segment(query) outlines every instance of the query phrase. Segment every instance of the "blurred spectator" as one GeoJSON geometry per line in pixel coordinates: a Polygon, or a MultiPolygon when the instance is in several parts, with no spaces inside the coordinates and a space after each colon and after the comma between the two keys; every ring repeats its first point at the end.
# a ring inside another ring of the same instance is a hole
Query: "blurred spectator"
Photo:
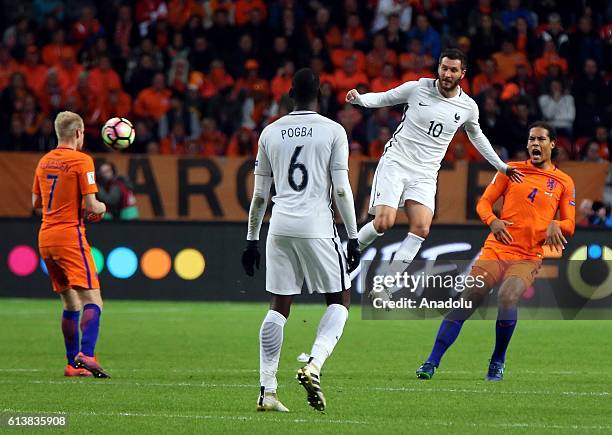
{"type": "Polygon", "coordinates": [[[28,91],[23,73],[17,72],[10,77],[10,84],[0,93],[0,103],[5,110],[0,111],[0,130],[8,130],[10,126],[10,120],[13,113],[18,111],[16,107],[19,102],[22,106],[23,100],[28,93],[28,91]]]}
{"type": "Polygon", "coordinates": [[[158,135],[162,139],[167,137],[174,129],[174,127],[177,123],[182,124],[186,136],[190,138],[197,138],[200,134],[199,121],[196,113],[187,109],[178,95],[173,95],[170,100],[170,108],[161,118],[159,122],[158,135]]]}
{"type": "Polygon", "coordinates": [[[394,50],[397,54],[402,53],[406,45],[407,40],[405,31],[409,29],[409,23],[405,28],[401,26],[400,16],[394,14],[389,17],[389,22],[387,26],[378,33],[379,34],[384,36],[385,41],[387,48],[394,50]]]}
{"type": "Polygon", "coordinates": [[[135,7],[135,18],[137,23],[138,23],[140,35],[144,36],[149,32],[149,27],[157,22],[157,20],[166,18],[168,13],[167,5],[165,1],[161,0],[137,0],[135,7]]]}
{"type": "Polygon", "coordinates": [[[265,3],[261,0],[237,0],[235,8],[235,21],[236,25],[241,26],[245,24],[249,21],[249,18],[254,10],[258,12],[262,20],[265,20],[267,16],[267,9],[265,3]]]}
{"type": "Polygon", "coordinates": [[[599,153],[602,158],[609,161],[612,154],[610,151],[610,146],[611,144],[608,137],[608,133],[607,128],[603,125],[598,125],[595,129],[594,139],[599,145],[599,153]]]}
{"type": "Polygon", "coordinates": [[[516,21],[511,33],[513,41],[517,51],[522,53],[530,60],[534,58],[538,47],[537,48],[536,38],[533,29],[528,26],[527,20],[523,17],[519,17],[516,21]]]}
{"type": "Polygon", "coordinates": [[[508,151],[510,159],[515,160],[519,160],[523,159],[525,149],[527,141],[527,133],[529,125],[535,120],[530,114],[528,100],[523,98],[519,98],[512,104],[509,118],[505,122],[507,129],[504,135],[502,144],[508,151]]]}
{"type": "MultiPolygon", "coordinates": [[[[58,72],[58,79],[63,92],[66,95],[70,95],[76,93],[76,88],[80,75],[84,73],[84,68],[76,62],[75,55],[71,50],[67,50],[62,53],[61,63],[56,67],[58,72]]],[[[117,84],[119,85],[120,82],[117,76],[117,84]]],[[[97,93],[97,88],[93,88],[92,91],[95,89],[97,93]]]]}
{"type": "Polygon", "coordinates": [[[392,137],[391,130],[388,126],[381,126],[378,131],[378,136],[374,140],[369,143],[368,148],[368,152],[367,157],[374,159],[378,159],[383,155],[384,149],[386,145],[392,137]]]}
{"type": "Polygon", "coordinates": [[[168,85],[171,90],[172,91],[182,95],[185,93],[188,84],[189,74],[189,63],[185,58],[181,57],[176,57],[173,61],[170,68],[168,76],[168,85]]]}
{"type": "Polygon", "coordinates": [[[13,114],[11,118],[10,129],[0,134],[0,150],[17,151],[31,151],[34,149],[32,137],[27,134],[21,117],[17,114],[13,114]]]}
{"type": "Polygon", "coordinates": [[[97,199],[106,204],[106,210],[105,219],[126,220],[138,219],[139,215],[135,196],[133,192],[133,186],[131,182],[127,177],[119,176],[113,163],[109,162],[104,162],[98,169],[97,180],[98,188],[97,199]]]}
{"type": "Polygon", "coordinates": [[[46,118],[42,120],[42,122],[38,134],[35,136],[33,150],[40,153],[45,153],[53,149],[57,146],[57,141],[53,122],[50,118],[46,118]]]}
{"type": "MultiPolygon", "coordinates": [[[[244,33],[249,34],[253,40],[253,45],[257,54],[259,54],[269,46],[270,36],[269,27],[265,20],[265,16],[262,15],[260,9],[253,9],[249,12],[248,21],[239,29],[244,33]]],[[[296,35],[287,34],[289,35],[277,35],[282,36],[287,40],[289,46],[289,38],[296,35]]]]}
{"type": "Polygon", "coordinates": [[[157,71],[154,65],[152,57],[150,54],[143,54],[140,58],[138,66],[131,71],[128,75],[128,79],[126,85],[128,90],[133,97],[137,95],[152,82],[153,78],[157,71]]]}
{"type": "Polygon", "coordinates": [[[325,81],[321,81],[320,87],[319,108],[319,113],[331,119],[335,119],[335,116],[339,109],[340,105],[337,100],[332,83],[328,80],[323,80],[325,81]]]}
{"type": "Polygon", "coordinates": [[[176,122],[173,127],[169,134],[161,139],[160,144],[160,154],[185,154],[187,150],[186,149],[186,145],[189,139],[187,134],[185,130],[185,126],[180,122],[176,122]]]}
{"type": "Polygon", "coordinates": [[[19,70],[19,65],[10,55],[8,48],[0,45],[0,92],[8,86],[11,76],[19,70]]]}
{"type": "Polygon", "coordinates": [[[239,41],[237,50],[233,54],[229,65],[231,74],[238,77],[242,76],[246,73],[244,66],[247,60],[257,58],[256,53],[254,49],[252,37],[247,32],[246,34],[241,35],[239,41]]]}
{"type": "Polygon", "coordinates": [[[557,80],[553,80],[550,85],[549,92],[540,96],[538,102],[544,119],[552,124],[557,130],[560,135],[571,137],[573,130],[573,124],[575,117],[575,110],[574,99],[572,95],[565,93],[561,82],[557,80]]]}
{"type": "Polygon", "coordinates": [[[480,26],[481,28],[482,17],[487,16],[497,23],[501,23],[501,16],[500,12],[495,11],[491,4],[491,0],[478,0],[478,4],[476,8],[472,9],[468,15],[467,23],[468,25],[468,33],[473,36],[477,34],[480,26]]]}
{"type": "Polygon", "coordinates": [[[385,40],[381,34],[373,36],[373,45],[372,49],[367,56],[367,66],[365,71],[368,77],[372,79],[379,77],[385,64],[389,64],[393,67],[397,66],[398,62],[398,58],[395,51],[387,48],[385,40]]]}
{"type": "Polygon", "coordinates": [[[227,10],[221,8],[214,11],[213,25],[206,33],[207,38],[211,46],[215,48],[216,51],[223,60],[228,61],[231,54],[235,51],[236,37],[236,32],[229,22],[227,10]]]}
{"type": "Polygon", "coordinates": [[[61,110],[62,106],[65,101],[65,95],[60,84],[58,74],[54,68],[48,70],[45,82],[39,93],[39,103],[43,111],[47,116],[54,114],[60,110],[61,110]]]}
{"type": "Polygon", "coordinates": [[[495,98],[489,96],[484,98],[484,102],[480,111],[479,121],[483,132],[493,145],[497,145],[500,146],[505,143],[504,138],[505,134],[504,129],[504,124],[501,110],[495,98]]]}
{"type": "Polygon", "coordinates": [[[132,10],[130,6],[126,4],[119,5],[117,21],[114,24],[114,28],[112,31],[112,42],[119,51],[122,58],[127,59],[130,55],[130,47],[137,45],[137,41],[139,37],[138,30],[132,18],[132,10]]]}
{"type": "Polygon", "coordinates": [[[92,69],[89,75],[89,85],[92,93],[98,97],[102,102],[108,93],[110,89],[122,89],[122,84],[120,78],[116,71],[113,70],[110,59],[107,55],[102,55],[99,60],[98,66],[92,69]]]}
{"type": "Polygon", "coordinates": [[[409,48],[408,52],[400,54],[399,63],[403,73],[401,78],[402,82],[418,80],[419,78],[426,77],[433,78],[434,74],[432,73],[436,60],[428,53],[423,52],[420,40],[416,39],[412,39],[408,44],[409,48]]]}
{"type": "Polygon", "coordinates": [[[589,16],[585,15],[578,20],[578,27],[574,33],[570,35],[570,39],[568,44],[569,64],[573,72],[578,72],[587,59],[594,59],[599,66],[603,60],[603,45],[601,40],[593,28],[592,20],[589,16]]]}
{"type": "Polygon", "coordinates": [[[372,83],[371,88],[371,92],[383,92],[396,87],[403,83],[396,77],[394,66],[390,64],[385,64],[379,77],[375,78],[372,83]]]}
{"type": "Polygon", "coordinates": [[[334,74],[334,82],[337,94],[337,99],[340,104],[343,104],[347,92],[351,89],[355,88],[360,84],[367,84],[369,81],[367,77],[364,73],[358,71],[356,67],[356,61],[352,58],[346,58],[343,67],[334,74]]]}
{"type": "Polygon", "coordinates": [[[134,105],[134,113],[138,116],[150,118],[158,122],[164,114],[170,109],[170,90],[166,88],[165,84],[164,75],[161,73],[156,73],[151,83],[151,87],[145,89],[139,93],[134,105]]]}
{"type": "Polygon", "coordinates": [[[246,127],[241,127],[231,138],[227,148],[227,157],[251,156],[255,156],[257,152],[257,140],[256,136],[252,130],[246,127]]]}
{"type": "Polygon", "coordinates": [[[339,123],[343,126],[347,133],[349,139],[353,138],[356,128],[363,118],[362,113],[353,105],[349,103],[345,103],[341,110],[337,114],[336,118],[339,123]]]}
{"type": "Polygon", "coordinates": [[[541,31],[540,38],[543,44],[549,41],[553,42],[557,51],[562,54],[565,53],[569,39],[568,35],[564,30],[561,21],[561,17],[557,12],[549,14],[548,19],[548,25],[541,31]]]}
{"type": "Polygon", "coordinates": [[[403,31],[407,31],[410,27],[410,24],[412,20],[412,8],[407,1],[399,0],[378,0],[375,15],[372,24],[372,32],[375,33],[383,29],[388,26],[389,21],[392,16],[398,16],[403,31]]]}
{"type": "Polygon", "coordinates": [[[568,69],[567,61],[558,54],[556,47],[553,41],[546,41],[544,44],[543,53],[541,57],[536,60],[534,65],[534,69],[536,76],[540,79],[544,77],[547,73],[550,65],[556,65],[560,68],[563,73],[567,73],[568,69]]]}
{"type": "Polygon", "coordinates": [[[64,30],[60,28],[61,29],[56,30],[52,38],[52,42],[45,46],[42,51],[42,58],[44,63],[49,67],[56,66],[66,54],[66,52],[73,56],[75,55],[72,47],[65,42],[65,34],[64,30]]]}
{"type": "Polygon", "coordinates": [[[271,83],[271,89],[272,95],[275,101],[280,101],[281,97],[289,92],[292,84],[292,80],[295,70],[294,65],[292,61],[286,61],[284,65],[277,71],[277,75],[275,76],[271,83]]]}
{"type": "Polygon", "coordinates": [[[73,24],[71,35],[73,41],[80,47],[91,42],[95,38],[104,34],[104,30],[100,23],[95,16],[95,12],[93,6],[86,4],[82,6],[79,19],[73,24]]]}
{"type": "Polygon", "coordinates": [[[519,95],[526,96],[532,99],[536,98],[539,92],[538,82],[536,81],[534,77],[530,74],[528,66],[524,64],[518,64],[517,67],[517,74],[509,80],[513,83],[517,85],[519,95]]]}
{"type": "Polygon", "coordinates": [[[380,135],[380,129],[386,126],[392,133],[397,126],[400,120],[399,114],[393,111],[388,107],[383,107],[373,111],[372,116],[369,117],[366,123],[366,141],[369,143],[377,139],[380,135]]]}
{"type": "MultiPolygon", "coordinates": [[[[346,33],[342,36],[342,46],[331,51],[331,58],[334,68],[341,68],[346,58],[354,58],[356,63],[357,69],[362,72],[365,71],[366,63],[366,57],[362,51],[355,49],[353,40],[350,34],[346,33]]],[[[384,38],[381,36],[375,36],[375,47],[376,45],[376,38],[382,39],[384,45],[384,38]]]]}
{"type": "Polygon", "coordinates": [[[611,228],[612,224],[611,209],[610,205],[600,201],[595,201],[588,199],[584,199],[580,206],[580,211],[584,218],[577,225],[586,226],[611,228]]]}
{"type": "Polygon", "coordinates": [[[195,40],[193,50],[190,51],[189,62],[193,70],[204,72],[208,72],[210,64],[213,59],[213,55],[212,50],[209,45],[207,38],[203,35],[196,37],[195,40]]]}
{"type": "Polygon", "coordinates": [[[113,117],[122,117],[130,119],[132,110],[132,100],[128,93],[122,91],[120,88],[111,86],[108,90],[108,92],[102,103],[101,107],[100,122],[102,123],[113,117]]]}
{"type": "Polygon", "coordinates": [[[179,31],[184,28],[190,17],[196,14],[201,15],[203,14],[202,5],[194,0],[170,0],[168,4],[168,22],[175,31],[179,31]]]}
{"type": "Polygon", "coordinates": [[[591,59],[587,59],[584,64],[584,68],[582,73],[574,79],[572,89],[576,105],[576,112],[575,128],[578,135],[582,135],[589,134],[593,124],[597,124],[601,122],[605,119],[605,107],[611,102],[610,87],[599,72],[595,60],[591,59]]]}
{"type": "Polygon", "coordinates": [[[34,143],[35,138],[38,133],[44,118],[44,116],[41,112],[33,95],[29,93],[25,95],[23,103],[23,109],[20,115],[25,132],[30,138],[29,143],[34,143]]]}
{"type": "Polygon", "coordinates": [[[314,22],[307,23],[306,30],[308,38],[312,43],[313,39],[318,38],[325,43],[328,48],[332,49],[340,45],[342,36],[338,27],[330,21],[330,10],[324,7],[321,7],[317,9],[314,22]]]}
{"type": "Polygon", "coordinates": [[[607,162],[600,156],[600,146],[598,142],[594,140],[588,142],[584,149],[584,154],[583,161],[587,162],[596,163],[602,163],[607,162]]]}
{"type": "Polygon", "coordinates": [[[487,59],[484,64],[484,68],[482,72],[474,77],[471,88],[473,96],[477,96],[488,89],[496,85],[500,87],[503,87],[505,81],[497,71],[496,61],[493,59],[487,59]]]}
{"type": "Polygon", "coordinates": [[[527,65],[529,68],[529,63],[525,54],[516,51],[513,41],[509,39],[507,39],[502,42],[502,47],[501,51],[494,53],[492,57],[496,61],[497,67],[497,71],[503,80],[508,80],[517,74],[517,68],[519,64],[527,65]]]}
{"type": "Polygon", "coordinates": [[[407,34],[407,38],[420,40],[422,47],[422,54],[425,53],[430,54],[434,59],[438,59],[441,51],[441,41],[440,36],[436,30],[432,28],[426,15],[421,14],[416,16],[416,26],[407,34]]]}
{"type": "Polygon", "coordinates": [[[508,0],[508,8],[501,12],[501,17],[504,28],[506,31],[510,31],[514,26],[516,22],[520,17],[526,20],[530,28],[533,28],[535,25],[535,21],[532,13],[527,9],[521,6],[521,0],[508,0]]]}
{"type": "Polygon", "coordinates": [[[155,142],[157,146],[157,150],[155,154],[159,154],[159,143],[156,142],[157,138],[154,132],[153,121],[146,119],[135,119],[134,126],[135,130],[137,133],[133,144],[130,149],[138,153],[148,153],[149,142],[155,142]]]}
{"type": "Polygon", "coordinates": [[[366,41],[366,34],[364,29],[361,23],[359,15],[356,13],[352,13],[347,16],[346,27],[345,32],[350,35],[350,36],[357,46],[361,47],[366,41]]]}
{"type": "Polygon", "coordinates": [[[47,67],[40,63],[40,56],[38,48],[33,45],[29,45],[26,50],[26,56],[24,61],[21,65],[19,69],[24,75],[26,80],[27,85],[33,92],[38,92],[43,85],[47,70],[47,67]]]}
{"type": "Polygon", "coordinates": [[[165,55],[165,60],[164,64],[169,65],[179,58],[183,59],[187,59],[190,51],[189,47],[185,45],[184,38],[182,33],[176,33],[172,36],[170,44],[166,46],[165,55]]]}
{"type": "Polygon", "coordinates": [[[215,120],[212,118],[203,118],[201,125],[201,134],[199,140],[202,149],[201,152],[204,157],[218,156],[222,156],[226,154],[226,147],[227,137],[222,132],[218,130],[215,120]]]}
{"type": "Polygon", "coordinates": [[[475,35],[472,39],[472,46],[478,60],[483,60],[490,57],[500,49],[503,36],[503,32],[493,20],[490,15],[482,15],[479,27],[475,35]]]}

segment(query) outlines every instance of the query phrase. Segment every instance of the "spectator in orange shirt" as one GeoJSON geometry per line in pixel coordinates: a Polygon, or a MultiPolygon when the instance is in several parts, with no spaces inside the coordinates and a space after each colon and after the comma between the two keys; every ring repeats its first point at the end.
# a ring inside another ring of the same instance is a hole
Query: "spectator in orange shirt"
{"type": "Polygon", "coordinates": [[[554,41],[550,40],[544,43],[544,48],[542,56],[536,60],[534,66],[536,76],[539,80],[547,76],[549,65],[557,65],[565,75],[568,71],[568,62],[558,54],[554,41]]]}
{"type": "Polygon", "coordinates": [[[434,64],[434,60],[429,53],[421,53],[422,49],[422,45],[420,39],[411,39],[409,45],[409,51],[406,53],[402,53],[399,58],[399,64],[402,71],[404,71],[402,77],[402,81],[413,81],[423,77],[433,78],[434,76],[432,70],[434,64]]]}
{"type": "Polygon", "coordinates": [[[265,20],[267,16],[267,9],[265,3],[261,0],[238,0],[235,5],[235,22],[237,26],[242,26],[246,24],[249,20],[250,14],[252,10],[256,9],[259,13],[262,20],[265,20]]]}
{"type": "Polygon", "coordinates": [[[342,46],[332,50],[331,53],[331,59],[333,66],[337,69],[342,67],[346,58],[355,58],[357,69],[363,72],[366,66],[366,58],[364,53],[354,48],[354,42],[350,34],[346,33],[342,37],[342,46]]]}
{"type": "Polygon", "coordinates": [[[44,47],[42,51],[42,55],[43,63],[49,67],[55,66],[60,63],[63,54],[68,51],[74,54],[74,52],[71,46],[65,43],[65,32],[61,29],[57,29],[53,35],[52,42],[44,47]]]}
{"type": "Polygon", "coordinates": [[[80,19],[74,23],[72,29],[72,38],[80,48],[85,43],[100,35],[103,29],[100,23],[95,16],[95,12],[92,6],[86,4],[82,7],[80,19]]]}
{"type": "Polygon", "coordinates": [[[227,157],[252,156],[256,156],[257,152],[257,140],[254,132],[250,129],[242,126],[231,138],[227,148],[227,157]]]}
{"type": "Polygon", "coordinates": [[[25,60],[20,67],[20,71],[24,74],[26,81],[28,87],[36,93],[40,90],[45,80],[47,69],[45,66],[40,63],[40,54],[38,48],[31,44],[26,50],[26,55],[25,60]]]}
{"type": "Polygon", "coordinates": [[[112,67],[110,59],[108,55],[102,55],[99,59],[98,66],[90,71],[89,78],[89,85],[92,93],[96,95],[102,102],[109,89],[122,88],[121,80],[118,74],[112,67]]]}
{"type": "Polygon", "coordinates": [[[179,31],[184,28],[186,24],[193,15],[203,15],[203,10],[201,4],[193,0],[171,0],[168,4],[168,22],[175,31],[179,31]]]}
{"type": "Polygon", "coordinates": [[[75,56],[73,50],[67,50],[62,53],[61,62],[57,68],[60,85],[64,94],[67,95],[73,94],[76,90],[79,76],[84,72],[84,68],[76,62],[75,56]]]}
{"type": "Polygon", "coordinates": [[[504,79],[497,73],[497,69],[496,60],[489,58],[484,63],[484,67],[481,73],[477,74],[474,78],[472,84],[472,92],[474,96],[477,96],[488,89],[496,85],[503,87],[505,83],[504,79]]]}
{"type": "Polygon", "coordinates": [[[185,129],[184,125],[177,121],[172,129],[171,133],[166,137],[162,138],[160,142],[160,153],[168,155],[185,154],[187,150],[186,146],[188,139],[185,129]]]}
{"type": "Polygon", "coordinates": [[[398,62],[398,58],[396,52],[387,48],[385,39],[382,34],[376,34],[373,39],[373,48],[368,54],[366,60],[367,62],[366,73],[369,78],[374,78],[380,76],[382,69],[385,64],[389,64],[396,66],[398,62]]]}
{"type": "Polygon", "coordinates": [[[0,44],[0,92],[9,85],[10,80],[11,76],[19,70],[19,65],[11,56],[8,49],[0,44]]]}
{"type": "Polygon", "coordinates": [[[156,73],[153,78],[151,87],[145,89],[138,94],[134,107],[134,113],[138,116],[147,118],[151,118],[158,122],[165,113],[169,110],[171,91],[165,87],[164,73],[156,73]]]}
{"type": "Polygon", "coordinates": [[[277,74],[271,82],[271,89],[272,95],[275,101],[279,102],[282,96],[288,93],[291,87],[292,83],[292,78],[295,71],[294,65],[292,61],[286,61],[282,68],[280,68],[277,74]]]}
{"type": "Polygon", "coordinates": [[[108,93],[102,107],[100,117],[100,121],[103,122],[113,117],[119,117],[130,118],[132,109],[132,100],[129,94],[123,91],[118,87],[112,87],[108,89],[108,93]]]}
{"type": "Polygon", "coordinates": [[[385,64],[382,70],[381,76],[373,80],[371,87],[371,92],[383,92],[398,86],[403,83],[397,78],[395,73],[395,69],[393,65],[389,64],[385,64]]]}
{"type": "Polygon", "coordinates": [[[221,60],[213,60],[211,64],[210,74],[207,76],[196,71],[192,71],[190,78],[190,84],[194,84],[198,87],[203,98],[210,98],[220,93],[224,90],[233,86],[234,84],[234,79],[226,72],[224,64],[221,60]]]}
{"type": "Polygon", "coordinates": [[[521,64],[529,65],[526,55],[523,53],[516,51],[513,41],[507,39],[503,41],[501,51],[494,53],[492,57],[494,58],[497,64],[497,71],[504,81],[509,79],[516,75],[518,65],[521,64]]]}
{"type": "Polygon", "coordinates": [[[347,17],[346,28],[346,33],[348,33],[356,44],[363,44],[366,40],[366,34],[364,29],[360,21],[359,15],[356,13],[352,13],[347,17]]]}
{"type": "Polygon", "coordinates": [[[55,69],[52,68],[48,70],[45,82],[39,93],[39,103],[44,114],[48,115],[60,110],[62,107],[66,97],[62,90],[59,80],[58,74],[55,69]]]}
{"type": "Polygon", "coordinates": [[[222,156],[226,154],[226,146],[227,138],[224,133],[217,129],[216,121],[212,118],[203,118],[201,125],[201,134],[199,139],[201,146],[201,154],[206,157],[217,156],[222,156]]]}
{"type": "Polygon", "coordinates": [[[357,71],[355,58],[346,58],[343,67],[334,74],[334,82],[337,93],[337,100],[340,102],[344,102],[347,92],[351,89],[355,88],[360,84],[367,84],[369,81],[367,77],[364,73],[357,71]]]}
{"type": "Polygon", "coordinates": [[[385,147],[388,142],[392,136],[391,129],[386,126],[380,126],[377,138],[371,142],[368,147],[368,157],[372,159],[379,159],[382,155],[385,147]]]}

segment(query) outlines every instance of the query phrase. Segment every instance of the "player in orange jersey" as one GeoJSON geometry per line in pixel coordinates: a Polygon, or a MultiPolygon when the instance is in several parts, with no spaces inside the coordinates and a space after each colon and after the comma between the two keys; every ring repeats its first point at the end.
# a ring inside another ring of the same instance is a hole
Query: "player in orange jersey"
{"type": "Polygon", "coordinates": [[[490,226],[491,232],[484,244],[481,254],[470,272],[476,284],[463,292],[462,298],[473,301],[472,309],[457,309],[450,312],[442,322],[432,351],[428,359],[415,373],[422,379],[431,379],[443,355],[456,339],[463,324],[493,287],[499,285],[498,298],[499,306],[496,327],[496,344],[490,362],[486,380],[496,381],[503,380],[506,351],[517,322],[517,305],[520,298],[531,285],[540,267],[543,255],[543,245],[547,245],[560,253],[575,229],[575,191],[573,179],[554,166],[551,160],[552,151],[555,146],[556,132],[550,124],[540,121],[530,125],[527,148],[530,156],[528,161],[511,163],[512,167],[519,169],[525,176],[522,183],[510,183],[508,177],[500,173],[496,174],[477,205],[477,211],[483,222],[490,226]],[[504,199],[500,218],[494,214],[492,206],[502,195],[504,199]],[[554,220],[558,210],[561,220],[554,220]]]}
{"type": "Polygon", "coordinates": [[[93,159],[83,152],[84,124],[80,115],[66,111],[58,114],[55,120],[55,128],[58,141],[58,147],[44,155],[37,165],[32,191],[32,204],[42,215],[42,223],[39,234],[39,252],[46,265],[55,292],[59,294],[63,304],[62,330],[64,337],[68,362],[64,372],[65,376],[84,376],[109,377],[95,359],[94,352],[99,330],[99,320],[103,304],[97,275],[90,247],[85,236],[83,210],[88,221],[100,221],[106,210],[105,205],[94,197],[97,190],[93,159]],[[79,348],[79,330],[78,326],[81,308],[83,313],[80,325],[82,336],[79,348]]]}

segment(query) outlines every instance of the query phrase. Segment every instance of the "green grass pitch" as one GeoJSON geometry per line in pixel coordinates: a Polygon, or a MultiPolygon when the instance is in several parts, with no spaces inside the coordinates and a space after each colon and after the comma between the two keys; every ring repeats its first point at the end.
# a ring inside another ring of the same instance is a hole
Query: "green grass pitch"
{"type": "Polygon", "coordinates": [[[428,355],[438,326],[438,321],[361,321],[358,307],[353,307],[343,337],[323,370],[322,385],[328,400],[328,411],[320,414],[307,406],[304,392],[294,379],[298,353],[309,352],[324,305],[295,305],[287,325],[279,374],[279,396],[291,412],[287,414],[255,412],[258,391],[258,328],[267,308],[265,304],[106,301],[98,352],[101,363],[113,375],[112,379],[64,379],[63,341],[59,330],[61,310],[59,300],[0,299],[0,414],[29,413],[67,413],[69,420],[68,432],[105,433],[395,433],[612,433],[612,353],[609,323],[602,321],[520,321],[509,349],[506,378],[501,384],[483,381],[494,339],[493,321],[469,321],[432,381],[417,380],[413,372],[428,355]]]}

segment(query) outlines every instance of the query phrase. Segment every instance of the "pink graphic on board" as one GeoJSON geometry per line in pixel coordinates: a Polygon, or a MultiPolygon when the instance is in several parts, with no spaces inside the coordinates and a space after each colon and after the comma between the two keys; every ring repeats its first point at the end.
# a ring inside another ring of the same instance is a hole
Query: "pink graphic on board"
{"type": "Polygon", "coordinates": [[[34,272],[38,265],[38,256],[32,248],[26,245],[18,245],[12,249],[8,256],[8,267],[15,275],[22,276],[27,276],[34,272]]]}

